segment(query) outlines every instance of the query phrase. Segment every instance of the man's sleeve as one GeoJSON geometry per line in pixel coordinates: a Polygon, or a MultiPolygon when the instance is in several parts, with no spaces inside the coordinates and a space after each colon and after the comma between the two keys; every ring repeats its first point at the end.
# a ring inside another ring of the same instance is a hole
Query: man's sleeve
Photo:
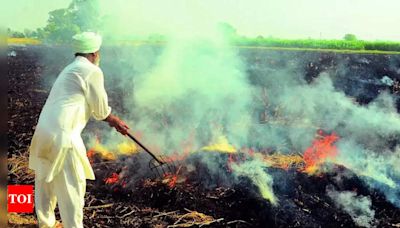
{"type": "Polygon", "coordinates": [[[87,87],[86,98],[90,108],[93,117],[97,120],[103,120],[108,117],[111,112],[111,108],[108,104],[108,97],[104,87],[104,78],[103,74],[101,70],[95,70],[88,76],[87,83],[87,87]]]}

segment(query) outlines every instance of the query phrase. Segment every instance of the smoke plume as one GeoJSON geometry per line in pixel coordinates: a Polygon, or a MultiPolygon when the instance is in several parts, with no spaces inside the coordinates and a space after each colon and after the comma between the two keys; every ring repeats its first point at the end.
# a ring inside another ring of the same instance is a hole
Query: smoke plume
{"type": "MultiPolygon", "coordinates": [[[[137,0],[130,3],[117,1],[111,5],[103,3],[101,12],[109,19],[102,31],[106,42],[135,36],[143,31],[166,34],[166,43],[163,47],[145,46],[115,50],[118,54],[118,59],[107,60],[107,55],[103,55],[104,71],[115,76],[107,81],[123,92],[122,100],[112,101],[122,103],[124,109],[130,112],[120,113],[130,124],[134,130],[141,133],[143,142],[162,154],[181,154],[185,150],[196,151],[224,136],[235,148],[250,147],[257,149],[270,148],[280,153],[289,154],[304,151],[311,145],[318,129],[328,132],[335,132],[340,138],[337,142],[338,156],[330,162],[345,166],[361,177],[370,187],[380,190],[393,203],[400,207],[400,191],[399,186],[400,172],[396,165],[399,160],[399,150],[392,144],[393,140],[400,135],[400,118],[394,106],[395,99],[387,93],[383,93],[367,105],[361,105],[335,86],[334,81],[339,78],[338,74],[352,75],[352,71],[344,66],[338,66],[338,71],[325,71],[313,80],[305,80],[304,64],[305,60],[301,58],[291,58],[278,67],[270,65],[267,61],[262,63],[244,61],[237,48],[231,46],[225,34],[218,29],[218,22],[206,14],[208,7],[198,2],[177,1],[172,12],[137,0]],[[261,125],[259,117],[261,112],[264,116],[261,125]]],[[[253,161],[260,172],[246,170],[247,162],[236,167],[237,174],[250,176],[266,197],[273,203],[275,201],[270,186],[274,177],[268,175],[257,161],[253,161]]],[[[114,134],[110,136],[115,142],[118,136],[114,134]]]]}
{"type": "Polygon", "coordinates": [[[339,192],[331,188],[327,188],[327,194],[334,202],[337,207],[341,208],[348,213],[356,224],[357,225],[363,227],[373,227],[373,223],[375,214],[375,211],[371,207],[372,204],[370,198],[366,196],[357,196],[355,192],[347,191],[339,192]]]}

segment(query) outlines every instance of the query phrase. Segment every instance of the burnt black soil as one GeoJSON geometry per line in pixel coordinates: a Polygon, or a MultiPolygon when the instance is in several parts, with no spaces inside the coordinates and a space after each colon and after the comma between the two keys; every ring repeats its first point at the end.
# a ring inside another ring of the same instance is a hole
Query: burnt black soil
{"type": "MultiPolygon", "coordinates": [[[[156,179],[138,181],[135,185],[123,188],[120,184],[108,185],[104,184],[104,178],[121,169],[119,162],[94,164],[94,168],[97,176],[97,181],[88,181],[84,227],[163,227],[176,223],[188,210],[197,211],[217,218],[225,218],[210,225],[212,227],[356,227],[349,215],[337,207],[326,194],[327,187],[342,191],[346,190],[370,197],[372,202],[372,208],[376,213],[373,225],[380,227],[400,227],[400,210],[387,201],[381,193],[370,189],[359,179],[353,175],[347,175],[338,182],[337,176],[349,171],[342,167],[336,167],[333,173],[317,176],[311,176],[292,170],[270,169],[269,173],[274,173],[274,190],[279,200],[278,206],[274,206],[259,196],[249,180],[244,179],[238,184],[226,186],[212,186],[203,183],[201,178],[188,176],[190,180],[170,188],[156,179]]],[[[311,82],[323,71],[332,74],[335,87],[354,97],[361,103],[368,103],[381,92],[386,90],[397,96],[397,89],[395,85],[388,86],[379,82],[382,77],[387,76],[396,82],[400,80],[400,55],[370,55],[260,50],[239,50],[240,54],[247,63],[247,72],[252,82],[256,84],[260,79],[260,75],[264,75],[274,69],[286,68],[305,76],[304,80],[311,82]]],[[[72,60],[63,47],[53,48],[42,46],[35,47],[9,47],[8,54],[15,50],[16,56],[8,56],[9,87],[8,96],[8,136],[9,140],[8,155],[27,156],[27,150],[37,122],[39,114],[56,76],[68,62],[72,60]]],[[[111,56],[109,60],[105,57],[105,73],[111,76],[105,79],[110,98],[117,112],[130,112],[117,105],[124,93],[110,86],[110,80],[118,81],[118,77],[128,72],[111,66],[111,59],[115,60],[121,53],[111,48],[106,50],[102,56],[111,56]]],[[[33,178],[22,178],[9,173],[8,184],[33,184],[33,178]]],[[[108,126],[91,122],[86,132],[108,126]]],[[[125,67],[131,67],[134,74],[136,67],[127,62],[125,67]]]]}

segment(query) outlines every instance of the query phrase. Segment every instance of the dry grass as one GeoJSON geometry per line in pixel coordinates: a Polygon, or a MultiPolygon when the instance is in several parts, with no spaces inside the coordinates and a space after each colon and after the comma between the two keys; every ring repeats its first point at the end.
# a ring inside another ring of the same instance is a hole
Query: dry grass
{"type": "Polygon", "coordinates": [[[172,225],[167,226],[168,228],[183,227],[188,227],[197,226],[195,227],[207,226],[213,223],[222,221],[224,219],[215,219],[211,216],[206,215],[202,213],[185,209],[189,212],[185,214],[177,216],[177,218],[176,222],[172,225]]]}
{"type": "Polygon", "coordinates": [[[25,225],[22,227],[26,227],[26,225],[34,227],[36,227],[37,222],[34,216],[34,215],[21,214],[13,213],[8,213],[7,216],[8,220],[8,224],[11,225],[17,226],[18,225],[25,225]]]}
{"type": "MultiPolygon", "coordinates": [[[[20,155],[14,154],[13,153],[12,157],[7,159],[8,171],[8,176],[15,176],[15,180],[19,183],[14,184],[33,184],[34,178],[34,171],[28,168],[29,159],[28,156],[28,152],[20,155]]],[[[37,223],[35,218],[33,214],[27,214],[7,213],[8,225],[10,227],[37,227],[37,223]]]]}
{"type": "Polygon", "coordinates": [[[27,153],[26,154],[18,155],[12,155],[12,157],[7,159],[8,169],[8,175],[14,175],[20,184],[21,183],[25,184],[29,184],[33,183],[34,179],[34,171],[28,168],[29,160],[27,153]]]}

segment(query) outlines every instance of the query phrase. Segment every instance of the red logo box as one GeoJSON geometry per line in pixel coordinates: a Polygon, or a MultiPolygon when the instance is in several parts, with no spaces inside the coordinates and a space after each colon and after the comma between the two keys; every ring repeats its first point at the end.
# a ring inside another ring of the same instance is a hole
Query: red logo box
{"type": "Polygon", "coordinates": [[[33,212],[34,204],[33,185],[9,185],[8,188],[8,212],[16,212],[20,213],[22,212],[27,213],[31,213],[33,212]]]}

